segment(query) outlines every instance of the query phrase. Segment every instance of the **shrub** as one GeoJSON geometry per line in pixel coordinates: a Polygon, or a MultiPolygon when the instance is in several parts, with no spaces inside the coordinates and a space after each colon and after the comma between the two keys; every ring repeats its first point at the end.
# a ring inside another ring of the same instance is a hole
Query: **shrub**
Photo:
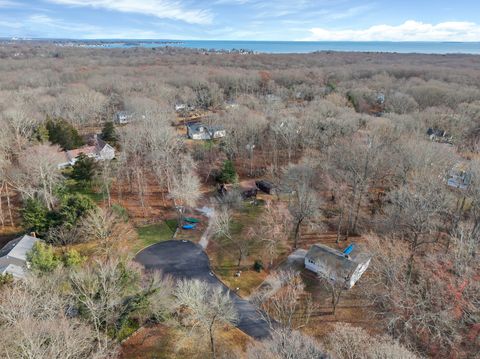
{"type": "Polygon", "coordinates": [[[59,266],[61,262],[54,252],[52,247],[38,240],[34,245],[31,251],[27,253],[27,259],[30,264],[31,268],[36,271],[43,272],[51,272],[59,266]]]}
{"type": "Polygon", "coordinates": [[[94,159],[89,157],[82,153],[78,157],[75,163],[72,168],[72,171],[70,175],[71,178],[77,181],[77,183],[85,187],[90,184],[94,176],[97,167],[96,163],[94,159]]]}
{"type": "Polygon", "coordinates": [[[112,204],[111,208],[115,215],[116,215],[125,222],[127,222],[129,218],[128,210],[119,204],[112,204]]]}
{"type": "Polygon", "coordinates": [[[118,142],[118,138],[114,124],[112,121],[108,121],[110,122],[105,122],[105,123],[102,129],[101,136],[100,134],[101,139],[113,145],[114,145],[118,142]]]}
{"type": "Polygon", "coordinates": [[[63,224],[72,226],[76,224],[77,220],[89,211],[96,207],[95,203],[88,197],[80,194],[71,194],[62,198],[61,204],[58,212],[60,224],[63,224]]]}
{"type": "Polygon", "coordinates": [[[260,260],[256,260],[253,267],[256,272],[261,272],[264,268],[263,262],[260,260]]]}
{"type": "Polygon", "coordinates": [[[22,214],[23,225],[26,230],[36,232],[40,234],[45,234],[51,224],[49,212],[47,208],[40,200],[36,199],[27,199],[25,203],[24,207],[21,212],[22,214]]]}
{"type": "Polygon", "coordinates": [[[50,229],[64,226],[66,231],[73,228],[79,219],[90,210],[96,207],[95,203],[88,197],[78,194],[64,194],[58,206],[54,210],[50,211],[37,199],[27,199],[22,210],[23,225],[27,230],[36,232],[41,235],[45,235],[50,229]]]}
{"type": "Polygon", "coordinates": [[[121,341],[127,338],[132,335],[135,331],[139,329],[140,325],[139,324],[136,320],[132,319],[128,319],[124,321],[123,321],[115,336],[117,340],[121,341]]]}
{"type": "Polygon", "coordinates": [[[219,182],[224,183],[233,183],[237,181],[237,175],[233,162],[230,160],[226,160],[223,165],[221,172],[219,176],[219,182]]]}
{"type": "Polygon", "coordinates": [[[0,274],[0,289],[5,286],[10,284],[13,283],[14,278],[12,274],[8,273],[4,273],[6,274],[0,274]]]}
{"type": "Polygon", "coordinates": [[[79,252],[74,249],[69,249],[64,255],[62,259],[65,266],[68,267],[75,267],[81,264],[85,261],[85,257],[81,256],[79,252]]]}

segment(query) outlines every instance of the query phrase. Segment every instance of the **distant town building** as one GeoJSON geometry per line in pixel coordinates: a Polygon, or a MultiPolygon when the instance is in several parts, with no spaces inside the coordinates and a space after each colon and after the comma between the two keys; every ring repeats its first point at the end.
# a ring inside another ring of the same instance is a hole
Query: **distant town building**
{"type": "Polygon", "coordinates": [[[368,267],[371,260],[371,255],[361,250],[359,246],[355,244],[351,244],[342,252],[321,244],[314,244],[309,250],[305,257],[305,268],[329,280],[336,282],[344,283],[347,288],[351,288],[357,282],[368,267]]]}
{"type": "Polygon", "coordinates": [[[0,251],[0,274],[11,274],[15,278],[20,279],[25,278],[25,272],[28,268],[27,258],[27,254],[33,247],[36,242],[41,240],[35,237],[27,235],[25,235],[7,243],[0,251]]]}
{"type": "Polygon", "coordinates": [[[195,140],[207,140],[221,138],[226,136],[226,131],[222,127],[218,126],[209,126],[198,123],[191,123],[187,125],[187,134],[188,138],[195,140]]]}

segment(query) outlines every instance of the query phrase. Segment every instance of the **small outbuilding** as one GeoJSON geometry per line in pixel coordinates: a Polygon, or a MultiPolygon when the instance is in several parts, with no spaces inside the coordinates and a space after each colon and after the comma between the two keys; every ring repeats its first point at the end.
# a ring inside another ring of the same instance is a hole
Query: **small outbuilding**
{"type": "Polygon", "coordinates": [[[261,191],[268,194],[273,194],[274,192],[274,186],[271,182],[264,180],[259,180],[255,182],[257,188],[261,191]]]}
{"type": "Polygon", "coordinates": [[[428,128],[426,133],[430,140],[436,142],[448,143],[452,143],[452,137],[447,134],[447,132],[441,129],[437,128],[428,128]]]}
{"type": "Polygon", "coordinates": [[[447,180],[447,185],[451,187],[464,190],[468,188],[470,184],[472,179],[472,175],[465,164],[458,164],[450,170],[447,180]]]}
{"type": "Polygon", "coordinates": [[[0,251],[0,274],[11,274],[15,278],[20,279],[25,278],[25,272],[28,267],[27,258],[27,254],[33,247],[36,242],[41,240],[28,234],[7,243],[0,251]]]}
{"type": "Polygon", "coordinates": [[[345,283],[346,288],[351,288],[357,282],[368,267],[371,260],[371,255],[365,252],[357,244],[351,244],[342,252],[322,244],[314,244],[308,251],[305,257],[305,268],[329,280],[336,282],[345,283]]]}

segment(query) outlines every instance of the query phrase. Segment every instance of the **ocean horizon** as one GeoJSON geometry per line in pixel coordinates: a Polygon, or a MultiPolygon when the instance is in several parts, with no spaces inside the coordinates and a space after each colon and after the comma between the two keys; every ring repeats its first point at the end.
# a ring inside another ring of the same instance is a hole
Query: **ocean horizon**
{"type": "Polygon", "coordinates": [[[100,39],[96,40],[70,40],[81,44],[88,47],[121,48],[130,48],[134,47],[153,48],[170,46],[171,47],[181,47],[195,49],[202,49],[220,51],[244,50],[259,53],[285,54],[290,53],[309,53],[321,51],[360,52],[405,53],[436,54],[480,54],[480,42],[429,42],[431,41],[419,42],[359,41],[268,41],[210,40],[171,40],[165,39],[139,40],[100,39]]]}

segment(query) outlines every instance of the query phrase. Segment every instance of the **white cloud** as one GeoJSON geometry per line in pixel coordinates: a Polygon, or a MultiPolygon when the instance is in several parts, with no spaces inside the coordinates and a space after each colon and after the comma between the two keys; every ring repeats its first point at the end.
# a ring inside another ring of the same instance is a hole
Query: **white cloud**
{"type": "Polygon", "coordinates": [[[176,34],[160,33],[153,30],[149,30],[134,28],[104,28],[99,26],[62,20],[63,19],[53,18],[44,14],[33,14],[20,21],[7,21],[7,19],[0,17],[0,27],[8,28],[14,32],[12,35],[18,36],[49,37],[53,38],[60,37],[68,37],[80,39],[158,39],[162,38],[175,39],[180,38],[176,34]],[[37,30],[41,28],[41,31],[37,30]]]}
{"type": "Polygon", "coordinates": [[[213,21],[213,16],[208,10],[200,9],[187,9],[179,0],[46,0],[50,2],[63,5],[87,7],[99,8],[121,12],[132,13],[155,16],[159,18],[167,19],[180,20],[188,23],[197,24],[209,24],[213,21]]]}
{"type": "Polygon", "coordinates": [[[311,41],[480,41],[480,25],[472,22],[446,22],[435,24],[431,24],[410,20],[398,26],[386,25],[376,25],[366,29],[354,30],[331,30],[323,28],[313,28],[309,30],[312,35],[302,40],[311,41]]]}
{"type": "Polygon", "coordinates": [[[91,25],[82,23],[78,23],[66,22],[62,20],[56,19],[43,14],[35,14],[31,15],[23,21],[24,28],[35,31],[34,30],[40,26],[46,33],[53,34],[58,34],[58,30],[68,31],[68,32],[72,33],[76,32],[81,33],[98,31],[98,27],[91,25]]]}

